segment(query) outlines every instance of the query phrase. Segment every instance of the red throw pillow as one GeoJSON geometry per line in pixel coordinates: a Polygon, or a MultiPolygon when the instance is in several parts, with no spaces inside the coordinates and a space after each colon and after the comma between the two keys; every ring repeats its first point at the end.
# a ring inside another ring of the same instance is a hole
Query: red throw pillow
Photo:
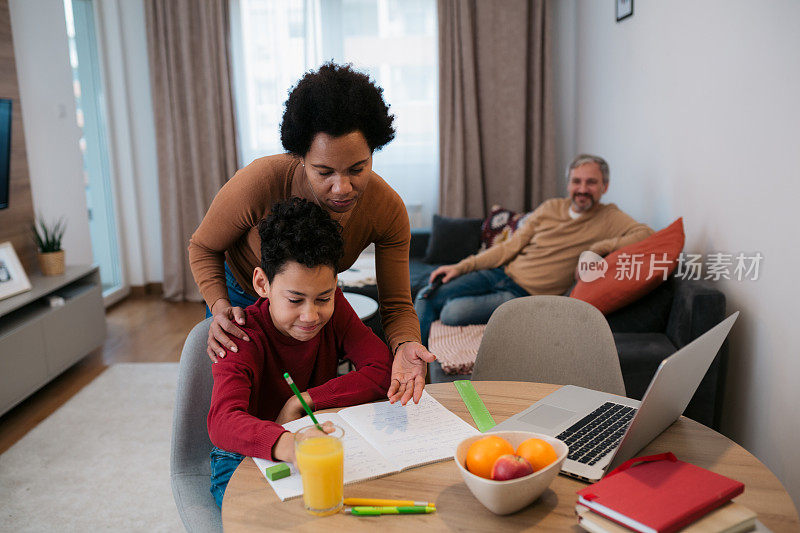
{"type": "Polygon", "coordinates": [[[674,223],[645,239],[617,250],[605,257],[608,267],[604,276],[592,281],[579,281],[571,292],[570,296],[590,303],[606,315],[635,301],[650,292],[665,280],[676,268],[679,256],[683,248],[685,239],[682,218],[678,218],[674,223]]]}

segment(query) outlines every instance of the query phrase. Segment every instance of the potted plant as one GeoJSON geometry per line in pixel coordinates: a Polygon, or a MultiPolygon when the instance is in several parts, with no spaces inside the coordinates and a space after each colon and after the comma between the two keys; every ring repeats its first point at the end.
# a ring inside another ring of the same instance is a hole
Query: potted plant
{"type": "Polygon", "coordinates": [[[64,273],[65,263],[65,253],[61,246],[62,239],[65,231],[65,223],[63,217],[52,224],[48,224],[40,217],[37,223],[33,224],[34,239],[38,248],[38,260],[42,273],[47,276],[60,275],[64,273]]]}

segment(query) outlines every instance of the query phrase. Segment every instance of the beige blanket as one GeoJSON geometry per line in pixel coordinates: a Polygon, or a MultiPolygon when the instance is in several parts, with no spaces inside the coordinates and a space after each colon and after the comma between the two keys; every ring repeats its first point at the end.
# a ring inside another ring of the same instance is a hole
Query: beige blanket
{"type": "Polygon", "coordinates": [[[431,326],[429,337],[429,350],[435,354],[445,373],[450,374],[471,374],[486,325],[448,326],[437,320],[431,326]]]}

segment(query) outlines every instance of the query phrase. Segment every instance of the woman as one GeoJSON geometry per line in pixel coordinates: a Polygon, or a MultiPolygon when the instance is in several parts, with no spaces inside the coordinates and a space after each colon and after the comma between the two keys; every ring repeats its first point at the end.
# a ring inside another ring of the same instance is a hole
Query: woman
{"type": "Polygon", "coordinates": [[[257,300],[251,282],[254,269],[260,262],[260,241],[257,227],[275,201],[294,196],[303,198],[322,206],[341,227],[346,250],[337,271],[347,270],[368,244],[375,243],[377,280],[382,321],[394,358],[391,384],[387,395],[392,403],[398,400],[404,405],[411,398],[418,402],[422,393],[427,362],[436,360],[420,342],[419,323],[412,304],[408,266],[410,234],[407,212],[401,198],[372,169],[372,154],[394,138],[393,119],[379,89],[365,74],[329,62],[316,71],[306,73],[289,93],[281,126],[281,141],[287,153],[258,159],[239,171],[222,187],[190,241],[189,256],[193,275],[213,317],[208,340],[208,353],[213,362],[224,356],[226,349],[237,352],[234,337],[240,342],[251,342],[238,326],[244,324],[244,308],[257,300]]]}

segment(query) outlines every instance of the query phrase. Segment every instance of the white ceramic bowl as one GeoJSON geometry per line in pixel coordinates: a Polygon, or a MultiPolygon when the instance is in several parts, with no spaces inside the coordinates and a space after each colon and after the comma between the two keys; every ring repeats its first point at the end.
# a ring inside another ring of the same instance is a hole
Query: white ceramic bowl
{"type": "Polygon", "coordinates": [[[513,513],[527,506],[536,500],[547,488],[559,472],[564,461],[568,454],[568,446],[563,442],[553,437],[537,433],[520,431],[490,432],[464,440],[457,447],[454,459],[466,484],[475,497],[487,508],[494,513],[501,515],[513,513]],[[539,438],[551,444],[557,453],[557,460],[541,470],[520,478],[504,481],[496,481],[484,478],[471,473],[467,470],[465,465],[468,449],[473,442],[487,435],[497,435],[506,439],[516,449],[521,442],[530,438],[539,438]]]}

